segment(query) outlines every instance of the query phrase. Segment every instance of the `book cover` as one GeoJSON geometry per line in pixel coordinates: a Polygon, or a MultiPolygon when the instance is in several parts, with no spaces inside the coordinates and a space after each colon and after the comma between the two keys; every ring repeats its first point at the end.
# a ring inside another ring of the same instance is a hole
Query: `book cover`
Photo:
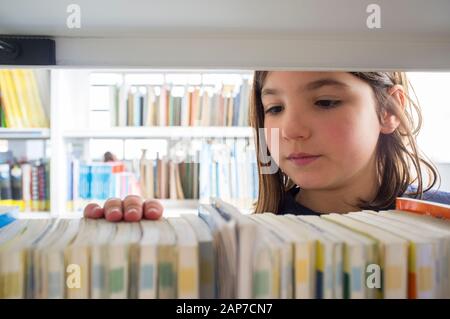
{"type": "Polygon", "coordinates": [[[401,210],[408,211],[421,214],[430,215],[435,217],[439,217],[443,218],[450,219],[450,205],[415,199],[400,197],[396,199],[396,209],[401,210]]]}

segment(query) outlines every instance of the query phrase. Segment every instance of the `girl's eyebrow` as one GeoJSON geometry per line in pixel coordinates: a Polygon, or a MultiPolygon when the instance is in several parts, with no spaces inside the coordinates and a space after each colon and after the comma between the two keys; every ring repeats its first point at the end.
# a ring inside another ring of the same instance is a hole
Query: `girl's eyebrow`
{"type": "MultiPolygon", "coordinates": [[[[309,83],[304,86],[303,91],[311,91],[316,90],[324,86],[337,86],[343,88],[349,88],[351,87],[347,84],[338,80],[330,78],[326,78],[317,80],[314,81],[309,83]]],[[[261,97],[262,97],[266,95],[275,95],[279,94],[280,91],[276,89],[272,88],[263,88],[261,93],[261,97]]]]}

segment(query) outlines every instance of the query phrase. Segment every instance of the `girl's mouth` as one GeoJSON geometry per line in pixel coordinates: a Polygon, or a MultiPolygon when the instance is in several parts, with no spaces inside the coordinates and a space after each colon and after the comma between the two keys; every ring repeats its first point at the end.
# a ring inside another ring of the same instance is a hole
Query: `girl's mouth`
{"type": "Polygon", "coordinates": [[[322,155],[317,155],[295,154],[291,154],[288,158],[292,163],[298,166],[303,166],[308,164],[314,161],[320,157],[322,155]]]}

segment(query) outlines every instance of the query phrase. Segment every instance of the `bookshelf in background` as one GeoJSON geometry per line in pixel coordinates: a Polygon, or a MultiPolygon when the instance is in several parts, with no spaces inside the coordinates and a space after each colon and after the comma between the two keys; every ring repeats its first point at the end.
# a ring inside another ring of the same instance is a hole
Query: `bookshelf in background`
{"type": "Polygon", "coordinates": [[[1,206],[18,206],[21,212],[50,212],[49,161],[49,142],[50,136],[48,111],[49,107],[49,71],[45,70],[17,69],[1,69],[0,74],[0,201],[1,206]]]}
{"type": "Polygon", "coordinates": [[[9,128],[5,128],[1,127],[0,130],[0,140],[44,140],[50,138],[50,130],[47,128],[25,128],[19,129],[9,128]]]}
{"type": "Polygon", "coordinates": [[[241,208],[248,209],[256,198],[257,176],[252,130],[248,125],[248,98],[251,72],[215,74],[211,72],[202,73],[188,72],[182,73],[149,71],[145,72],[87,72],[83,74],[66,71],[62,75],[78,95],[74,99],[82,97],[83,103],[74,103],[69,112],[79,119],[74,121],[67,113],[58,114],[64,124],[57,136],[62,138],[66,156],[64,162],[67,201],[61,206],[67,211],[81,211],[87,202],[103,203],[108,197],[123,197],[130,193],[142,195],[146,198],[157,198],[172,207],[192,206],[193,202],[207,202],[210,196],[222,196],[241,208]],[[102,159],[103,154],[108,151],[115,153],[119,161],[115,163],[105,163],[102,159]]]}
{"type": "Polygon", "coordinates": [[[189,127],[198,126],[205,127],[218,126],[222,127],[231,126],[248,126],[248,98],[251,73],[233,74],[193,73],[117,73],[113,74],[93,73],[90,77],[89,99],[91,127],[121,127],[178,126],[189,127]]]}
{"type": "Polygon", "coordinates": [[[18,206],[21,212],[41,212],[50,211],[49,172],[49,159],[29,160],[28,161],[15,159],[10,151],[8,152],[0,152],[0,206],[18,206]]]}
{"type": "Polygon", "coordinates": [[[196,200],[207,203],[210,197],[219,197],[229,201],[242,208],[248,208],[256,198],[258,181],[255,151],[249,138],[228,138],[223,141],[215,139],[199,140],[194,139],[182,140],[173,146],[168,154],[155,157],[147,156],[148,150],[142,149],[141,158],[108,162],[84,160],[74,157],[68,159],[68,209],[79,211],[90,201],[103,201],[111,197],[123,197],[129,194],[136,194],[149,198],[179,200],[181,206],[184,200],[196,200]]]}
{"type": "Polygon", "coordinates": [[[156,198],[172,208],[192,207],[211,196],[220,196],[239,206],[248,207],[255,198],[257,181],[256,166],[254,162],[253,133],[248,126],[248,91],[252,80],[250,72],[205,72],[115,71],[108,73],[86,70],[33,70],[7,69],[0,72],[0,105],[1,109],[0,150],[10,159],[2,163],[2,204],[19,205],[22,212],[50,211],[53,217],[82,209],[88,201],[102,201],[114,195],[122,197],[130,193],[156,198]],[[102,163],[99,151],[110,149],[112,145],[119,145],[120,164],[102,163]],[[80,189],[80,181],[87,184],[88,188],[80,189]]]}

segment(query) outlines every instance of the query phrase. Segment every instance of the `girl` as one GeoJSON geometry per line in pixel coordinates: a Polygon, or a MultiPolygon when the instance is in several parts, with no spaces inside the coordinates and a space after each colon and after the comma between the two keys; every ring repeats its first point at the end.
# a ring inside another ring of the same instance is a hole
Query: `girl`
{"type": "MultiPolygon", "coordinates": [[[[408,83],[403,72],[300,72],[256,71],[254,78],[250,108],[250,125],[255,128],[259,177],[259,195],[253,210],[257,213],[268,212],[302,214],[342,213],[366,209],[378,210],[394,208],[396,197],[406,196],[450,204],[450,193],[431,191],[439,176],[433,165],[419,151],[415,140],[421,124],[420,108],[408,96],[408,83]],[[266,169],[265,164],[268,158],[275,170],[266,169]]],[[[95,204],[87,205],[84,212],[86,217],[97,218],[105,216],[108,220],[115,221],[121,220],[136,221],[143,217],[152,219],[161,217],[163,206],[156,200],[143,201],[139,196],[128,196],[123,202],[119,199],[109,199],[102,208],[95,204]]]]}

